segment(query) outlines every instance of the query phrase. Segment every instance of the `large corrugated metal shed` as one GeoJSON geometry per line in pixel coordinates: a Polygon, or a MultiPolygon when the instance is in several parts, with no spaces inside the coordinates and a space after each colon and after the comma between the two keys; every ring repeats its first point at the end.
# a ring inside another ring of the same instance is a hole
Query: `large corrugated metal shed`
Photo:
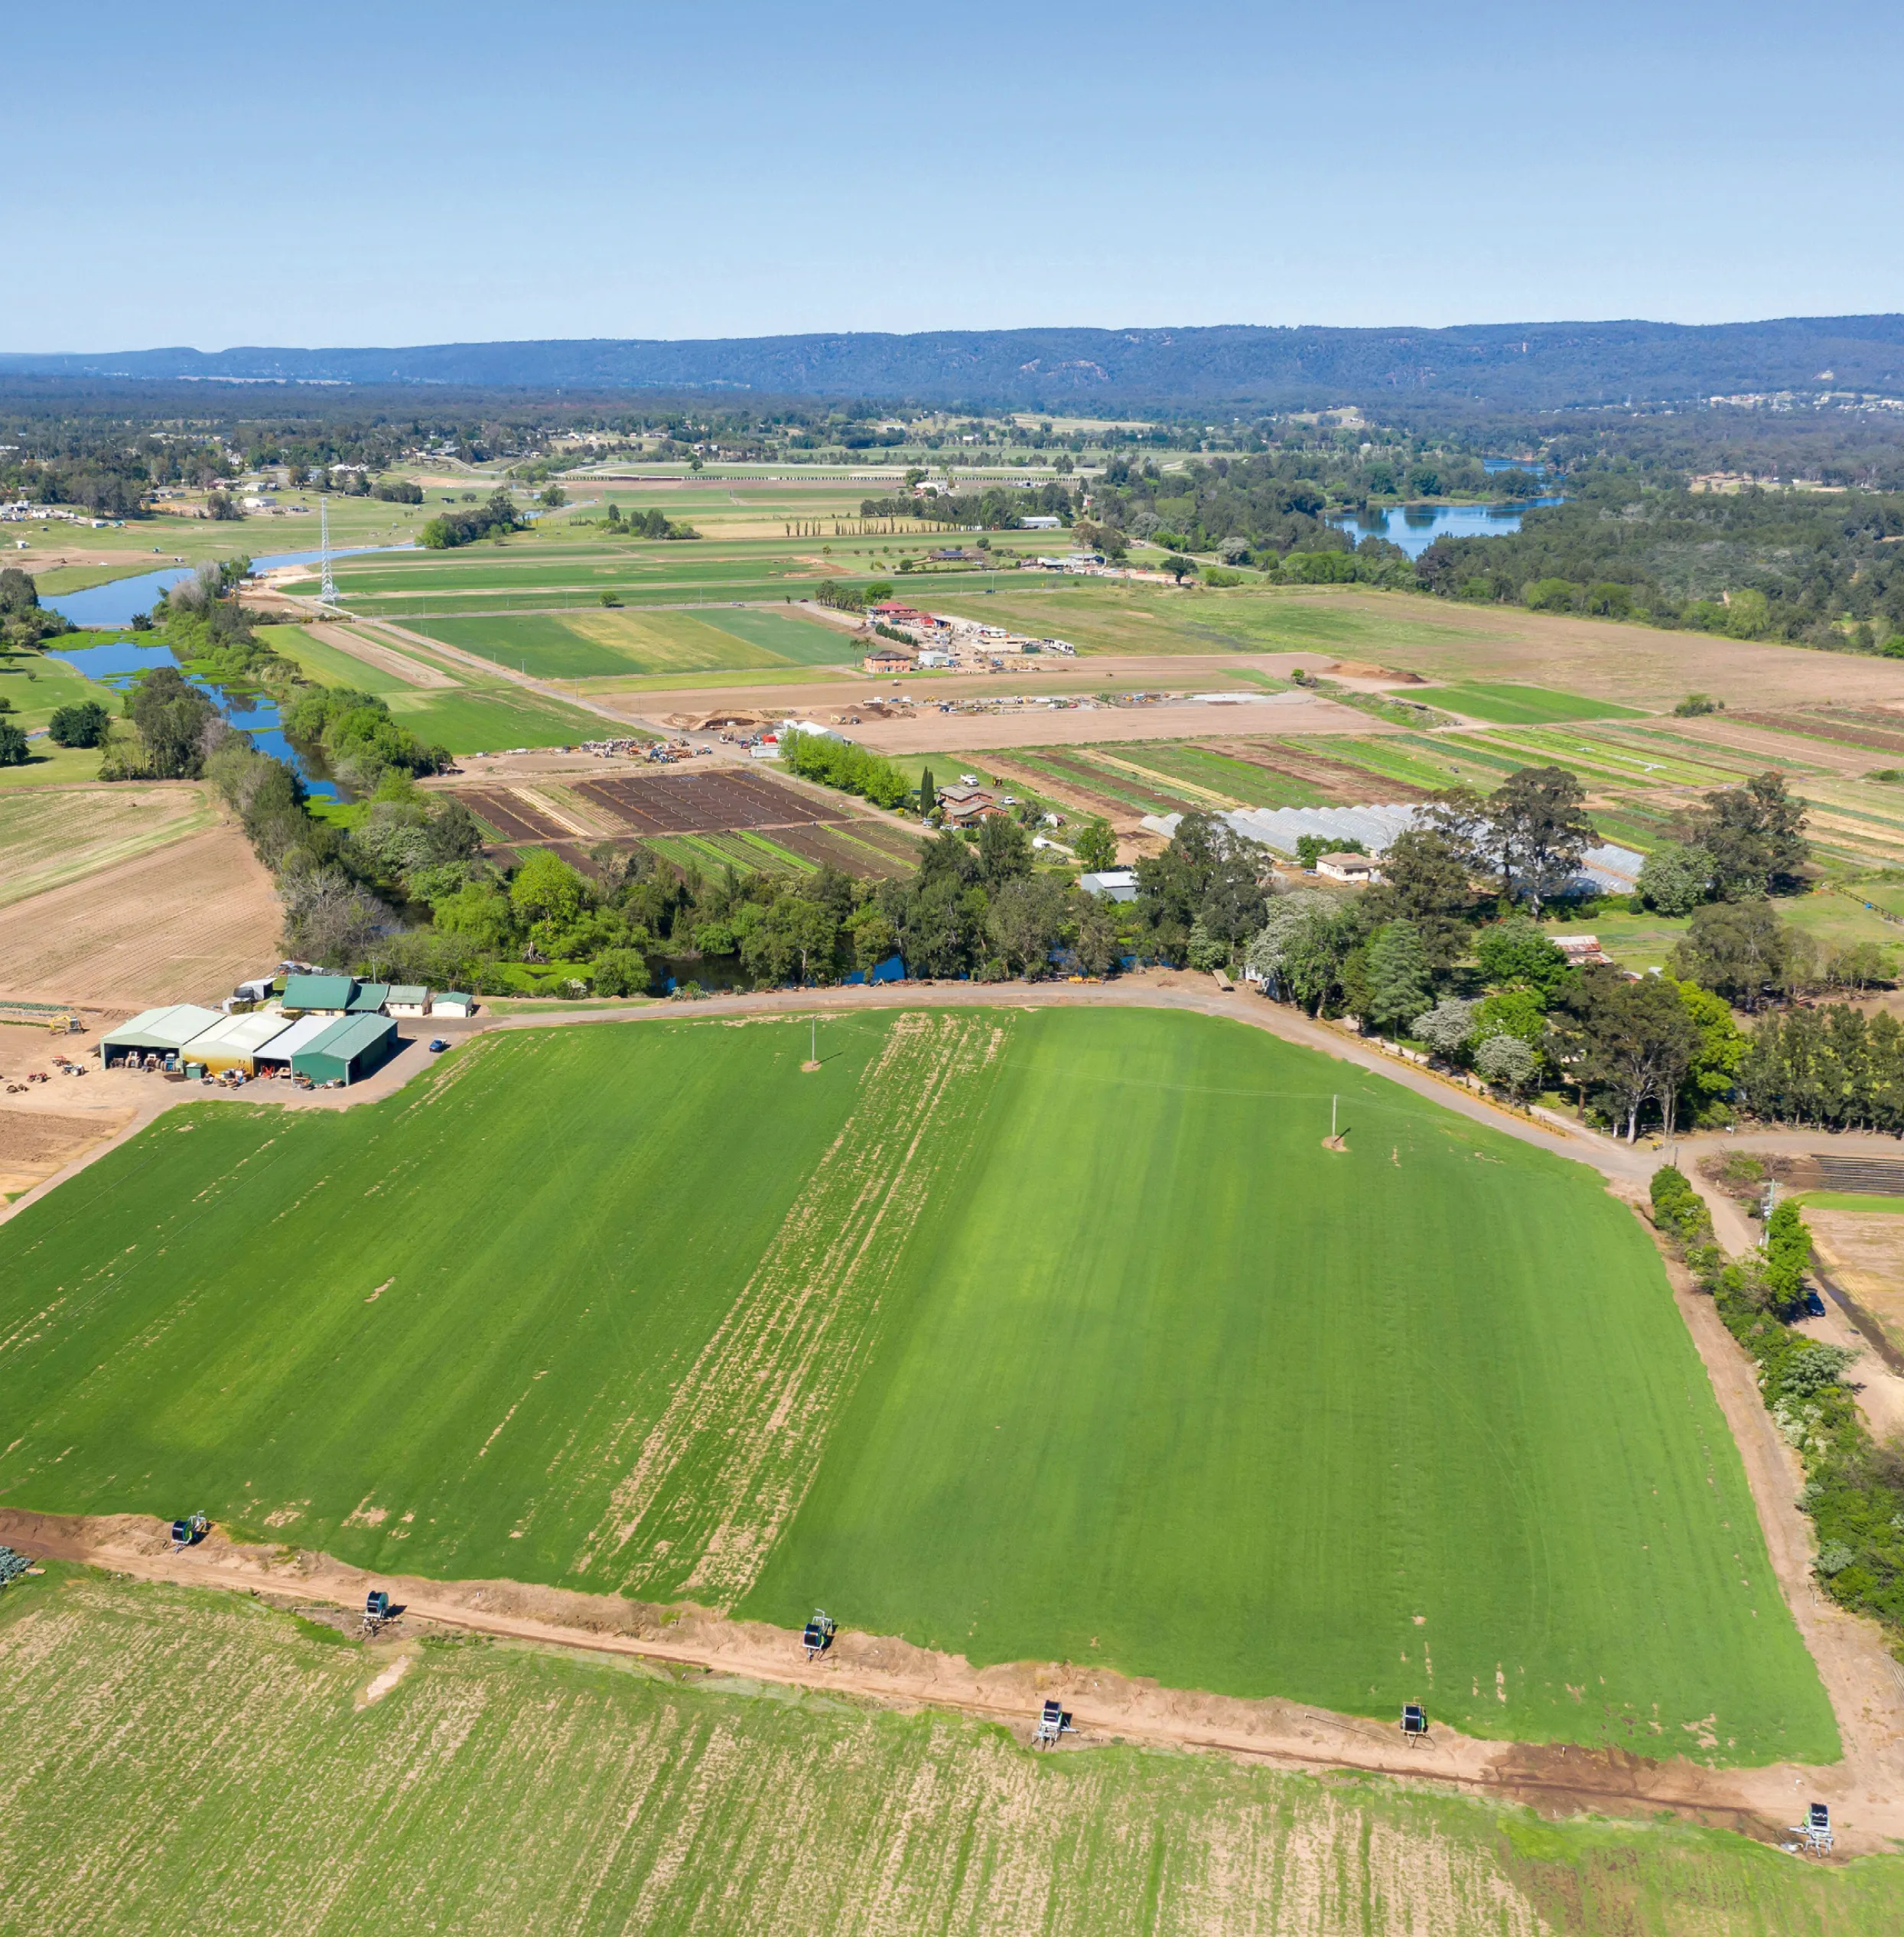
{"type": "Polygon", "coordinates": [[[113,1051],[174,1051],[223,1020],[220,1012],[193,1004],[178,1004],[149,1010],[135,1017],[103,1037],[100,1046],[102,1060],[109,1060],[113,1051]]]}
{"type": "Polygon", "coordinates": [[[256,1053],[262,1060],[275,1064],[291,1063],[297,1053],[339,1025],[340,1018],[320,1015],[305,1016],[292,1023],[256,1053]]]}
{"type": "Polygon", "coordinates": [[[320,1083],[340,1079],[347,1083],[359,1080],[373,1073],[395,1049],[395,1024],[386,1017],[365,1015],[339,1019],[291,1058],[292,1072],[320,1083]]]}
{"type": "Polygon", "coordinates": [[[202,1063],[213,1073],[235,1067],[253,1073],[256,1053],[288,1029],[288,1020],[280,1011],[272,1009],[230,1015],[185,1045],[181,1054],[185,1061],[202,1063]]]}
{"type": "Polygon", "coordinates": [[[288,978],[282,1003],[287,1010],[299,1011],[334,1011],[340,1015],[348,1008],[357,987],[353,978],[345,975],[293,975],[288,978]]]}

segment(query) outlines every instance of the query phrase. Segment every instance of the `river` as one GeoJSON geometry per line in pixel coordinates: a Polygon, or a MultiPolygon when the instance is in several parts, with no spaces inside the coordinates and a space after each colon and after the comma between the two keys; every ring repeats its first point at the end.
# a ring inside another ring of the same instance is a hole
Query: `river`
{"type": "MultiPolygon", "coordinates": [[[[46,596],[40,601],[46,608],[59,613],[76,627],[105,629],[128,627],[135,614],[149,611],[170,586],[194,577],[197,568],[175,565],[78,591],[46,596]]],[[[317,563],[324,555],[318,549],[255,556],[250,562],[255,571],[281,566],[317,563]]],[[[330,556],[338,558],[373,552],[414,550],[415,545],[334,549],[330,556]]]]}
{"type": "MultiPolygon", "coordinates": [[[[283,731],[278,707],[267,697],[254,691],[233,691],[188,672],[187,681],[203,692],[232,725],[247,733],[260,750],[281,760],[298,773],[311,796],[335,801],[346,798],[338,784],[302,753],[283,731]]],[[[119,689],[125,687],[137,675],[161,665],[177,663],[170,648],[164,645],[145,645],[130,638],[90,646],[71,646],[62,641],[49,641],[47,653],[94,681],[119,689]]]]}

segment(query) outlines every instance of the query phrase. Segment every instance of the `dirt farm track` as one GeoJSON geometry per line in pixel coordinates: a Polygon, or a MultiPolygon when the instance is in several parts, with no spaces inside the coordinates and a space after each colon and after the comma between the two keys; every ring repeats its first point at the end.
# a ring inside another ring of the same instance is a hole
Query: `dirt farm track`
{"type": "Polygon", "coordinates": [[[269,877],[236,826],[221,825],[10,906],[0,921],[0,997],[132,1008],[204,999],[277,959],[282,913],[269,877]]]}

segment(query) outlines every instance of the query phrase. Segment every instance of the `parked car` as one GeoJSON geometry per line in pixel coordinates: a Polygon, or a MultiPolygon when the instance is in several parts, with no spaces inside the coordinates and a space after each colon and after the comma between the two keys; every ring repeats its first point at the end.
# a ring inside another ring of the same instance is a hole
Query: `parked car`
{"type": "Polygon", "coordinates": [[[433,1054],[441,1053],[447,1050],[450,1046],[446,1039],[438,1038],[431,1040],[428,1046],[428,1052],[433,1054]]]}

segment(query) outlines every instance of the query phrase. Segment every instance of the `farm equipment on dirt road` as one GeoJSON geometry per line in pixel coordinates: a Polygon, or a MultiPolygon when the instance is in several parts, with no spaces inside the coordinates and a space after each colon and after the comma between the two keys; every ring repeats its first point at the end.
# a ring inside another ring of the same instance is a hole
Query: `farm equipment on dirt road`
{"type": "Polygon", "coordinates": [[[1828,1805],[1814,1802],[1808,1806],[1806,1821],[1792,1827],[1788,1833],[1798,1840],[1796,1844],[1786,1845],[1788,1849],[1826,1854],[1832,1851],[1834,1840],[1828,1805]]]}
{"type": "Polygon", "coordinates": [[[363,1619],[362,1633],[367,1637],[373,1637],[389,1622],[395,1617],[391,1595],[386,1590],[370,1590],[366,1595],[363,1619]]]}
{"type": "Polygon", "coordinates": [[[1059,1700],[1047,1698],[1043,1703],[1033,1738],[1033,1747],[1049,1749],[1057,1746],[1063,1734],[1075,1732],[1071,1716],[1063,1710],[1059,1700]]]}
{"type": "Polygon", "coordinates": [[[202,1512],[195,1512],[187,1517],[174,1520],[170,1525],[170,1536],[172,1546],[177,1551],[194,1546],[204,1538],[209,1529],[208,1519],[202,1512]]]}
{"type": "Polygon", "coordinates": [[[1428,1730],[1428,1723],[1424,1707],[1418,1704],[1411,1703],[1404,1705],[1401,1715],[1401,1727],[1402,1733],[1411,1743],[1417,1739],[1425,1739],[1428,1730]]]}
{"type": "Polygon", "coordinates": [[[816,1610],[804,1627],[802,1640],[808,1660],[817,1659],[829,1648],[837,1631],[837,1626],[832,1617],[822,1610],[816,1610]]]}

